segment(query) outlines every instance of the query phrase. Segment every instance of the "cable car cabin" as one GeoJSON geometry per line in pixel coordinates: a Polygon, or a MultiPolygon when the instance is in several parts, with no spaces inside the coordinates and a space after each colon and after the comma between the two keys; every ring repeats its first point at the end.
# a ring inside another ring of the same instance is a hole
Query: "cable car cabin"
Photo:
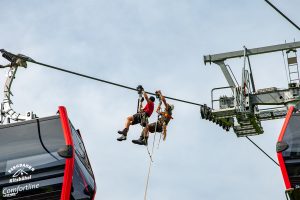
{"type": "Polygon", "coordinates": [[[0,126],[0,185],[2,193],[0,199],[33,200],[90,200],[94,199],[96,189],[96,185],[92,169],[79,131],[74,128],[68,118],[65,107],[59,107],[58,115],[21,122],[14,123],[0,126]]]}
{"type": "Polygon", "coordinates": [[[279,162],[283,177],[286,188],[286,192],[291,200],[300,200],[300,113],[295,111],[297,110],[293,107],[290,107],[286,116],[286,118],[279,137],[276,148],[279,162]]]}

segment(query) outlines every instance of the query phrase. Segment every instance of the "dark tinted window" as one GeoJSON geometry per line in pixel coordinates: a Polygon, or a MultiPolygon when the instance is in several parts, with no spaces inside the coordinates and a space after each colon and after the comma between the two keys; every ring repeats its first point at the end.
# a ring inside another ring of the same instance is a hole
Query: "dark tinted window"
{"type": "Polygon", "coordinates": [[[59,117],[53,117],[46,120],[36,120],[25,122],[7,125],[0,126],[0,160],[1,172],[3,172],[3,168],[6,164],[6,162],[12,160],[16,160],[28,157],[32,157],[37,156],[43,154],[48,154],[57,159],[62,159],[56,154],[50,152],[57,152],[57,150],[65,145],[65,142],[59,117]]]}
{"type": "Polygon", "coordinates": [[[290,120],[286,129],[285,134],[283,140],[285,142],[289,145],[289,148],[283,152],[283,156],[288,159],[296,159],[300,158],[300,115],[298,114],[293,114],[290,120]]]}
{"type": "Polygon", "coordinates": [[[287,126],[285,133],[284,132],[283,142],[285,142],[288,144],[288,148],[284,151],[282,153],[286,167],[290,182],[292,186],[292,187],[299,188],[300,186],[300,116],[298,113],[294,113],[290,119],[287,126]]]}
{"type": "Polygon", "coordinates": [[[76,199],[80,199],[85,200],[92,199],[95,193],[95,185],[93,180],[90,175],[82,164],[80,160],[75,159],[74,171],[73,178],[73,183],[72,200],[76,199]]]}
{"type": "Polygon", "coordinates": [[[72,125],[71,126],[72,133],[74,145],[75,147],[75,151],[79,158],[82,163],[92,176],[93,173],[88,159],[87,153],[86,151],[82,140],[81,137],[72,125]]]}
{"type": "Polygon", "coordinates": [[[59,199],[61,191],[65,165],[65,159],[59,156],[57,150],[65,146],[65,141],[59,116],[54,116],[45,118],[33,120],[0,126],[0,176],[0,191],[2,191],[2,196],[0,193],[0,199],[4,199],[13,197],[15,199],[59,199]]]}
{"type": "Polygon", "coordinates": [[[86,199],[90,199],[94,196],[95,190],[95,182],[93,176],[93,174],[84,145],[80,135],[79,134],[71,124],[71,128],[74,145],[75,151],[75,164],[73,178],[73,187],[74,189],[72,193],[72,199],[80,199],[84,200],[86,199]]]}

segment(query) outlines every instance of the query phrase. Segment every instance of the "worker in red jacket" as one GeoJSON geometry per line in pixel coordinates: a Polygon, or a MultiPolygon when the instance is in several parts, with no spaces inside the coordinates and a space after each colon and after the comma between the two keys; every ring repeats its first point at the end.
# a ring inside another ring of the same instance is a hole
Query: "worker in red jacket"
{"type": "Polygon", "coordinates": [[[141,123],[142,126],[146,126],[147,125],[148,117],[150,117],[152,114],[154,109],[154,105],[155,97],[151,96],[150,99],[141,86],[142,90],[141,91],[147,103],[145,107],[143,109],[142,107],[142,103],[140,106],[140,110],[135,114],[127,117],[125,124],[125,128],[121,131],[118,131],[119,135],[120,134],[122,135],[116,139],[119,141],[122,141],[127,139],[127,135],[130,125],[134,125],[140,123],[141,123]]]}
{"type": "Polygon", "coordinates": [[[165,140],[167,135],[167,127],[171,119],[173,119],[172,114],[173,114],[174,106],[174,105],[167,103],[165,98],[161,91],[159,89],[157,92],[156,90],[156,95],[160,100],[160,102],[156,110],[157,114],[158,112],[159,117],[157,121],[146,125],[143,130],[141,135],[139,139],[135,140],[132,140],[133,143],[141,145],[147,145],[149,134],[149,132],[153,133],[157,132],[162,133],[163,137],[163,140],[165,140]],[[164,111],[161,111],[161,106],[162,102],[165,108],[164,111]]]}

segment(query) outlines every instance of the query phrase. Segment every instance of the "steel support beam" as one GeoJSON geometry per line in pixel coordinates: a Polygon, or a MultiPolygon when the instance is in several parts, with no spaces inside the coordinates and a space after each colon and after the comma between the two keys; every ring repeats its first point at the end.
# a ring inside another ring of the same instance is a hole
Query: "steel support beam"
{"type": "Polygon", "coordinates": [[[300,87],[296,87],[294,88],[282,89],[272,88],[268,88],[259,90],[259,92],[251,94],[249,94],[252,105],[283,105],[294,104],[298,102],[299,102],[300,96],[300,87]]]}
{"type": "Polygon", "coordinates": [[[232,78],[232,77],[229,72],[227,68],[227,67],[223,61],[219,61],[221,62],[216,62],[217,65],[219,65],[229,85],[229,88],[230,86],[233,92],[234,92],[235,89],[234,89],[236,86],[232,78]]]}
{"type": "MultiPolygon", "coordinates": [[[[270,53],[280,51],[300,48],[300,41],[296,42],[288,43],[283,44],[275,45],[264,47],[249,49],[247,49],[247,56],[255,55],[260,54],[270,53]]],[[[214,63],[226,60],[227,59],[242,57],[244,56],[244,50],[240,50],[242,51],[236,51],[218,54],[210,55],[205,55],[204,58],[204,63],[214,63]]]]}

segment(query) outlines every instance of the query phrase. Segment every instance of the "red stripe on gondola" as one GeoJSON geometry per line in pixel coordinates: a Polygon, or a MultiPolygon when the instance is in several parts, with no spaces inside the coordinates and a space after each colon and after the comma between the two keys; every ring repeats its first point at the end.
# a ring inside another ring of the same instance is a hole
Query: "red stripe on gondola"
{"type": "Polygon", "coordinates": [[[279,136],[278,141],[279,142],[281,142],[283,138],[285,132],[288,124],[292,115],[294,108],[292,105],[288,110],[284,123],[279,136]]]}
{"type": "MultiPolygon", "coordinates": [[[[286,188],[287,189],[291,188],[291,184],[289,179],[287,171],[282,154],[282,152],[278,153],[277,154],[278,159],[282,174],[286,188]]],[[[282,128],[278,139],[278,142],[281,142],[283,138],[288,124],[292,115],[294,108],[295,107],[291,106],[288,111],[282,128]]]]}
{"type": "Polygon", "coordinates": [[[72,158],[66,158],[66,161],[64,174],[63,183],[62,187],[61,200],[70,200],[71,187],[72,183],[72,179],[74,167],[74,146],[71,134],[71,131],[68,117],[67,112],[65,107],[61,106],[59,108],[59,112],[61,120],[63,130],[66,143],[66,145],[68,145],[72,146],[73,151],[73,155],[72,158]]]}
{"type": "Polygon", "coordinates": [[[291,185],[288,175],[284,161],[282,154],[283,153],[277,153],[277,155],[278,159],[282,174],[286,188],[286,189],[290,189],[291,187],[291,185]]]}

